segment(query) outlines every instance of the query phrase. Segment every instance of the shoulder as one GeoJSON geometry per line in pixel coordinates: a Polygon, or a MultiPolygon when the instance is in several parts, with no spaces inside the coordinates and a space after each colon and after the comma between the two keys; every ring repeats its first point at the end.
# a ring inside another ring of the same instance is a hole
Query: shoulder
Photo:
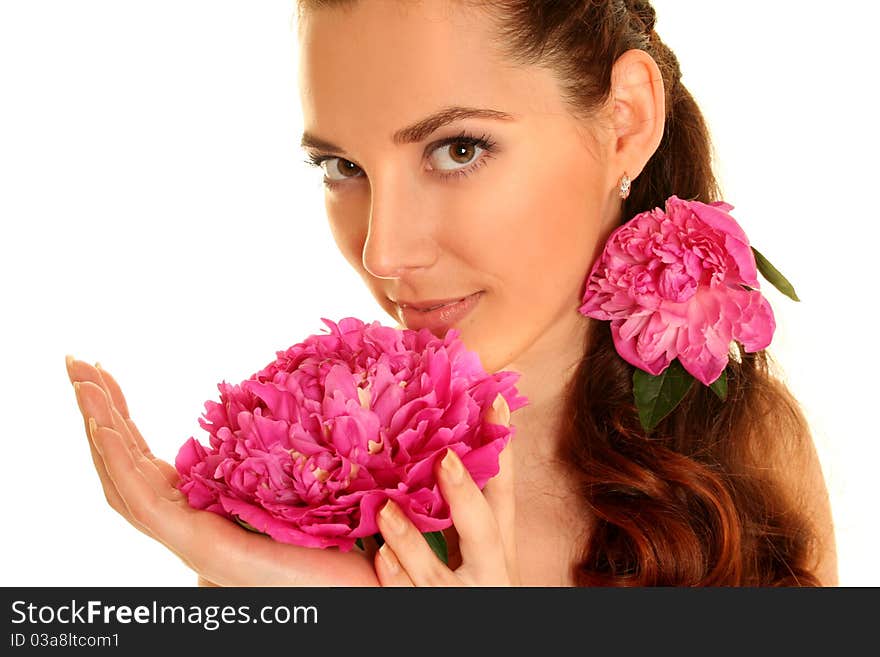
{"type": "Polygon", "coordinates": [[[798,509],[812,526],[814,535],[811,544],[812,571],[824,586],[838,586],[836,543],[831,505],[822,467],[808,422],[797,401],[783,382],[774,378],[770,382],[777,404],[767,410],[762,428],[767,433],[759,443],[768,447],[762,458],[756,454],[772,472],[773,479],[777,481],[793,508],[798,509]]]}

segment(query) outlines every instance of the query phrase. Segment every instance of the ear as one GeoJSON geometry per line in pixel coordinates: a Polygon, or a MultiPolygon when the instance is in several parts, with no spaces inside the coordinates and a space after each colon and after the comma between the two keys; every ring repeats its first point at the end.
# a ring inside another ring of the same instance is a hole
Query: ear
{"type": "MultiPolygon", "coordinates": [[[[612,97],[613,101],[612,122],[616,140],[611,146],[609,165],[618,179],[625,171],[631,180],[635,180],[660,144],[665,126],[665,92],[661,72],[654,59],[643,50],[631,49],[622,54],[615,63],[612,70],[612,97]]],[[[618,184],[616,179],[611,185],[618,184]]]]}

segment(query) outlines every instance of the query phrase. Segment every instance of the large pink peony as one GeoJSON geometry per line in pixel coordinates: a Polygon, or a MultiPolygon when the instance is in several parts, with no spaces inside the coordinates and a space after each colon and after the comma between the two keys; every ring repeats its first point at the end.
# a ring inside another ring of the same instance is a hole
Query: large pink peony
{"type": "Polygon", "coordinates": [[[612,233],[588,277],[580,313],[601,320],[610,320],[615,347],[621,356],[631,364],[654,375],[662,373],[676,356],[687,371],[706,385],[714,383],[728,363],[731,340],[739,341],[749,353],[769,346],[775,327],[775,320],[769,304],[760,292],[755,258],[745,233],[728,212],[734,207],[724,202],[705,204],[672,196],[666,202],[666,212],[658,208],[638,215],[612,233]]]}
{"type": "Polygon", "coordinates": [[[453,328],[441,340],[426,330],[397,329],[348,317],[336,323],[322,318],[330,333],[313,335],[277,355],[276,360],[238,385],[219,383],[220,403],[208,401],[200,424],[210,435],[210,450],[190,436],[175,460],[181,478],[179,486],[191,505],[243,522],[281,542],[313,547],[338,547],[348,552],[357,539],[377,533],[376,512],[388,498],[394,499],[423,533],[451,527],[449,508],[441,496],[432,471],[435,463],[451,446],[481,488],[498,470],[498,456],[516,429],[482,421],[499,392],[513,411],[527,404],[527,398],[518,396],[514,384],[520,375],[512,371],[486,375],[476,354],[467,350],[453,328]]]}

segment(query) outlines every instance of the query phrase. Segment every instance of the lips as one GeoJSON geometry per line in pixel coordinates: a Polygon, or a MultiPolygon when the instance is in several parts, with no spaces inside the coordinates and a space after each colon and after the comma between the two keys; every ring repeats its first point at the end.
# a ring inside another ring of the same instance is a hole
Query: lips
{"type": "Polygon", "coordinates": [[[445,334],[448,329],[462,321],[478,303],[484,292],[482,290],[465,297],[452,299],[423,301],[417,304],[399,301],[401,322],[409,329],[419,330],[426,327],[439,337],[445,334]]]}
{"type": "Polygon", "coordinates": [[[412,302],[399,300],[395,303],[402,309],[411,308],[423,312],[427,312],[462,301],[472,295],[464,295],[464,296],[439,300],[429,300],[418,302],[412,302]]]}

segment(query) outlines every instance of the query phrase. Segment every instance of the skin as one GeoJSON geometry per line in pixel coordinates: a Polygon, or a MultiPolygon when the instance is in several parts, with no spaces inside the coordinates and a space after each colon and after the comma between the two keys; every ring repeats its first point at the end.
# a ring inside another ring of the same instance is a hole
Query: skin
{"type": "MultiPolygon", "coordinates": [[[[466,345],[478,353],[486,371],[512,370],[522,373],[517,387],[530,403],[515,414],[516,437],[501,454],[501,472],[480,491],[452,454],[436,472],[442,493],[450,506],[455,527],[449,531],[450,565],[441,564],[410,522],[391,504],[377,518],[386,546],[361,553],[298,548],[249,532],[212,513],[191,509],[176,488],[177,474],[173,466],[153,456],[133,421],[119,386],[108,372],[69,357],[67,367],[83,416],[95,466],[109,504],[134,526],[169,548],[198,573],[201,585],[571,585],[573,568],[590,528],[590,517],[565,463],[557,457],[563,391],[581,356],[589,320],[578,313],[585,278],[608,235],[620,221],[619,179],[625,171],[634,182],[659,145],[664,129],[664,89],[655,60],[639,49],[623,53],[612,70],[613,97],[589,123],[571,116],[552,72],[539,67],[513,68],[496,52],[488,18],[455,2],[408,3],[370,1],[343,10],[322,8],[300,22],[300,86],[305,130],[342,148],[312,152],[332,157],[322,165],[341,184],[325,191],[327,218],[340,251],[391,318],[400,323],[396,299],[456,298],[484,289],[478,307],[457,326],[466,345]],[[467,118],[441,128],[416,143],[394,144],[392,133],[450,105],[489,108],[515,116],[513,121],[467,118]],[[491,155],[476,148],[455,159],[462,145],[433,146],[463,130],[497,143],[491,155]],[[485,158],[468,176],[440,180],[440,174],[468,168],[485,158]]],[[[490,421],[510,423],[509,409],[502,404],[490,421]]],[[[825,493],[820,481],[806,488],[825,493]]]]}

